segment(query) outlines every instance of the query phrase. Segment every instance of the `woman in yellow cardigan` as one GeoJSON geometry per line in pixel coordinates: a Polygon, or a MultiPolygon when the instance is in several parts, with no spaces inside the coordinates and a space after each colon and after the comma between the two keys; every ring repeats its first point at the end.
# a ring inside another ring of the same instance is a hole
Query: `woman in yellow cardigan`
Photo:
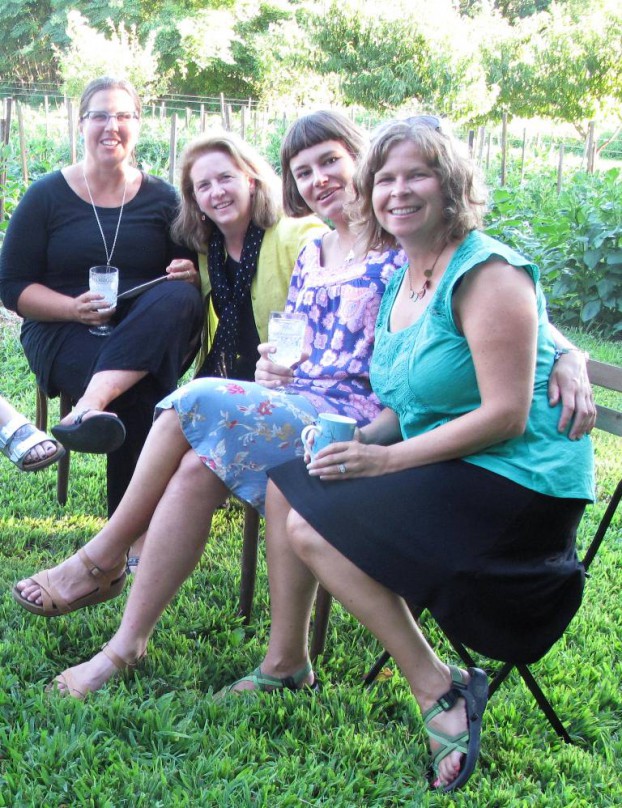
{"type": "Polygon", "coordinates": [[[182,204],[173,228],[173,237],[200,253],[201,286],[206,302],[206,331],[197,365],[197,376],[221,376],[252,381],[258,357],[257,344],[266,342],[269,311],[283,309],[293,268],[300,251],[311,240],[328,229],[315,217],[290,218],[283,215],[279,180],[269,164],[248,144],[230,133],[202,136],[188,145],[182,157],[180,185],[182,204]]]}

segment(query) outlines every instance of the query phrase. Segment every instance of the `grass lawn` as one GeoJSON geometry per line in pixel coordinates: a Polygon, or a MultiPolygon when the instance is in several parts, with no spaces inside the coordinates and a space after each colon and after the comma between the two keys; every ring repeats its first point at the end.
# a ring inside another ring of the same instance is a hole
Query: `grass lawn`
{"type": "MultiPolygon", "coordinates": [[[[69,499],[64,509],[55,502],[55,468],[35,474],[19,474],[0,457],[0,574],[2,641],[0,648],[0,806],[232,806],[332,806],[612,806],[622,804],[622,755],[620,691],[622,679],[622,520],[619,515],[592,569],[581,611],[560,643],[534,670],[577,743],[565,746],[549,727],[515,674],[491,700],[485,719],[481,763],[466,789],[450,798],[426,792],[424,778],[427,750],[422,724],[403,677],[394,668],[369,692],[359,682],[379,651],[375,641],[337,606],[333,608],[326,653],[317,668],[324,687],[320,695],[261,695],[214,703],[211,693],[254,667],[262,657],[269,629],[265,566],[260,567],[254,621],[246,630],[235,617],[241,540],[241,510],[236,506],[217,514],[212,540],[201,564],[162,619],[140,672],[116,681],[83,703],[44,694],[44,686],[63,669],[93,654],[115,629],[125,598],[52,621],[30,615],[16,606],[9,592],[15,580],[53,564],[82,545],[104,523],[104,460],[95,456],[73,455],[69,499]]],[[[34,385],[19,345],[17,320],[0,310],[0,362],[3,394],[28,415],[34,417],[34,385]]],[[[599,479],[598,502],[583,522],[582,542],[589,536],[622,470],[620,443],[600,434],[595,436],[599,479]]],[[[586,336],[572,335],[597,358],[622,364],[622,344],[602,343],[586,336]]],[[[452,662],[456,659],[450,648],[440,648],[452,662]]],[[[434,636],[434,626],[424,620],[425,629],[434,636]]]]}

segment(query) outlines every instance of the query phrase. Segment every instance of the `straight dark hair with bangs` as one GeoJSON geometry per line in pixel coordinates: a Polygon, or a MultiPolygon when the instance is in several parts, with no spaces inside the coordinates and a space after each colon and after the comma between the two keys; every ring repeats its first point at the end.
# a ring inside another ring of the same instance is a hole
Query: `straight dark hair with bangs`
{"type": "Polygon", "coordinates": [[[301,217],[313,213],[299,194],[295,180],[290,169],[290,161],[301,151],[324,142],[332,140],[341,142],[356,162],[367,144],[366,137],[360,128],[341,113],[330,111],[317,111],[300,118],[291,125],[282,142],[280,154],[283,185],[283,204],[286,214],[295,217],[301,217]]]}

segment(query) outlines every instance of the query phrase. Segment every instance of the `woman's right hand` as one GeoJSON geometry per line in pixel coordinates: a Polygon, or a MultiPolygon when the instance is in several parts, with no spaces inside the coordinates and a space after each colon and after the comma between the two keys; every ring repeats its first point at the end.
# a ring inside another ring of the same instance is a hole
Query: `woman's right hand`
{"type": "Polygon", "coordinates": [[[106,307],[104,295],[88,291],[73,299],[74,320],[88,326],[96,326],[106,324],[112,317],[116,311],[116,307],[108,308],[106,307]]]}
{"type": "MultiPolygon", "coordinates": [[[[294,377],[294,368],[280,365],[274,362],[270,357],[277,349],[274,343],[267,342],[259,344],[257,348],[260,355],[256,365],[255,376],[255,382],[268,388],[275,388],[284,386],[290,383],[294,377]]],[[[308,354],[302,354],[300,362],[308,358],[308,354]]]]}

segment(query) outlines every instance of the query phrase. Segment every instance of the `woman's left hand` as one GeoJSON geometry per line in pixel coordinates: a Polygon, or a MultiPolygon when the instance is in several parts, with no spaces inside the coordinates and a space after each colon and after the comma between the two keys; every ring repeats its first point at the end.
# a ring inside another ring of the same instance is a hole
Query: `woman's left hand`
{"type": "Polygon", "coordinates": [[[180,280],[189,282],[198,287],[200,283],[200,278],[199,273],[190,259],[174,259],[165,270],[169,276],[169,280],[180,280]]]}
{"type": "Polygon", "coordinates": [[[362,477],[378,476],[387,472],[388,454],[390,447],[373,444],[368,445],[355,440],[354,441],[334,443],[321,450],[307,466],[310,475],[318,477],[322,480],[329,481],[362,477]]]}
{"type": "Polygon", "coordinates": [[[586,356],[582,351],[572,350],[567,353],[563,354],[554,365],[549,381],[549,402],[551,406],[556,406],[561,400],[562,410],[558,425],[558,431],[563,432],[571,425],[568,437],[576,440],[591,432],[595,424],[596,416],[596,410],[591,386],[588,377],[586,356]]]}

